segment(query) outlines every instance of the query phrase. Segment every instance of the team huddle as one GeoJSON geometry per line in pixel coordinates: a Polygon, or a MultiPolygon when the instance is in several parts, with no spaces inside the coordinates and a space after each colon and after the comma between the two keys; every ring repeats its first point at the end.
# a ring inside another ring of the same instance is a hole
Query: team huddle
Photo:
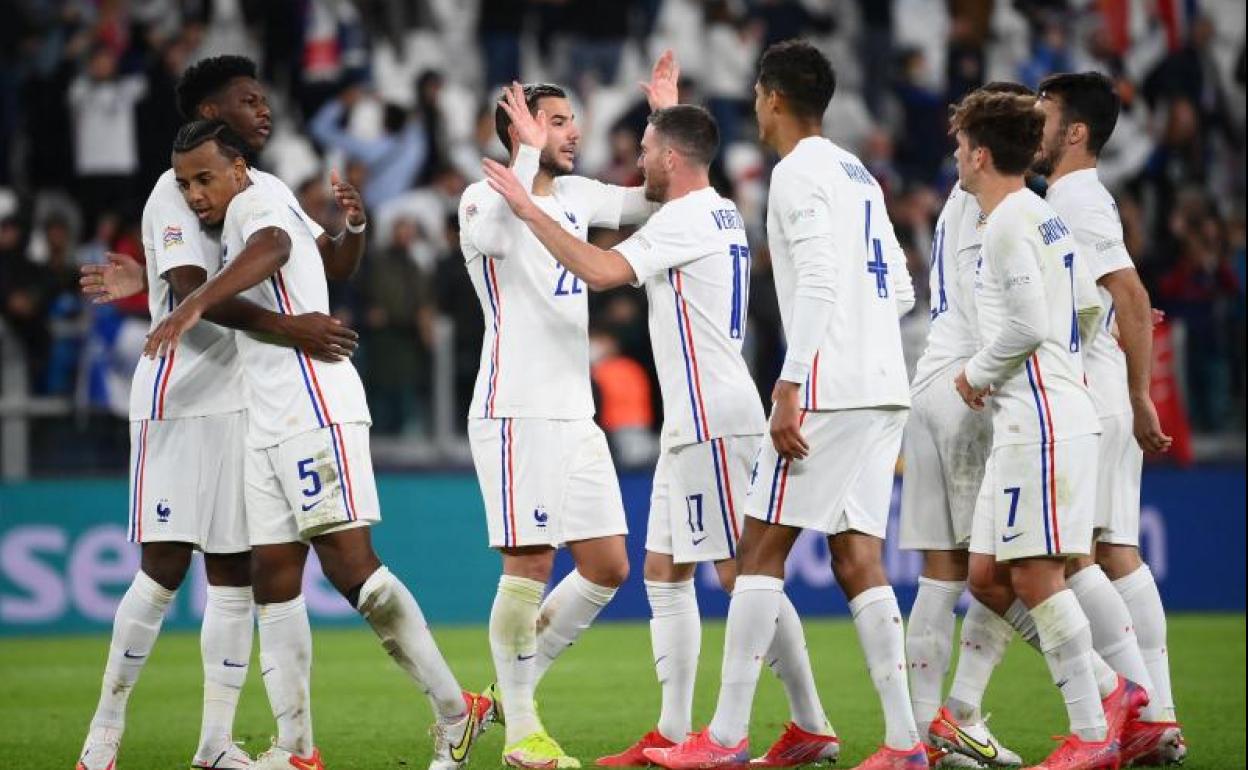
{"type": "Polygon", "coordinates": [[[573,175],[580,134],[567,94],[556,85],[512,85],[496,105],[496,129],[510,163],[483,160],[486,178],[465,190],[458,211],[463,258],[486,318],[481,361],[466,426],[494,548],[503,562],[488,629],[497,680],[481,694],[462,689],[440,652],[415,598],[374,554],[369,531],[381,518],[369,449],[369,410],[351,357],[356,335],[330,318],[326,280],[347,280],[363,258],[366,217],[357,190],[331,177],[347,230],[333,237],[306,214],[285,184],[250,163],[271,132],[269,109],[250,60],[221,56],[190,67],[177,88],[185,124],[143,213],[144,269],[123,260],[85,270],[84,288],[100,302],[147,290],[153,325],[132,388],[130,537],[142,545],[142,565],[117,611],[101,696],[76,768],[115,769],[129,697],[195,549],[204,553],[209,585],[201,639],[205,677],[203,722],[192,768],[325,768],[313,738],[310,689],[311,634],[300,586],[309,545],[332,583],[378,634],[384,649],[432,703],[433,770],[461,767],[487,725],[505,729],[502,763],[519,768],[580,768],[540,722],[534,690],[556,659],[586,631],[629,575],[624,508],[606,438],[595,422],[590,383],[587,292],[628,285],[645,290],[664,416],[645,537],[644,579],[661,710],[651,731],[598,766],[781,767],[837,761],[841,745],[819,699],[800,617],[784,591],[784,562],[803,528],[825,534],[885,719],[884,744],[857,767],[872,770],[1023,765],[988,729],[981,707],[989,679],[1016,631],[1043,655],[1069,712],[1069,734],[1038,769],[1077,770],[1180,763],[1187,752],[1171,698],[1163,610],[1151,575],[1137,553],[1142,452],[1169,448],[1148,396],[1152,309],[1125,247],[1114,201],[1096,177],[1096,161],[1118,118],[1113,84],[1095,73],[1050,76],[1035,94],[1019,84],[992,83],[968,95],[950,114],[959,177],[931,236],[931,332],[912,383],[902,355],[900,319],[915,307],[915,291],[879,185],[859,159],[820,135],[836,80],[828,59],[804,41],[774,44],[761,58],[754,99],[761,141],[781,158],[772,172],[765,230],[787,347],[767,418],[742,353],[753,259],[742,214],[708,180],[720,136],[707,110],[677,103],[678,64],[668,51],[642,86],[652,111],[640,147],[644,187],[624,188],[573,175]],[[710,723],[695,732],[691,710],[702,635],[693,571],[710,561],[730,598],[718,701],[710,723]],[[258,619],[261,673],[277,727],[273,747],[253,760],[233,740],[233,717],[252,651],[253,616],[258,619]],[[919,594],[906,624],[881,562],[897,457],[904,457],[901,546],[925,554],[919,594]],[[791,718],[773,745],[752,760],[747,731],[763,661],[783,683],[791,718]],[[941,697],[955,642],[955,605],[971,589],[952,688],[941,697]],[[588,228],[637,228],[610,250],[588,243],[588,228]],[[557,547],[567,546],[576,567],[547,593],[557,547]],[[1026,186],[1031,175],[1048,179],[1046,198],[1026,186]]]}

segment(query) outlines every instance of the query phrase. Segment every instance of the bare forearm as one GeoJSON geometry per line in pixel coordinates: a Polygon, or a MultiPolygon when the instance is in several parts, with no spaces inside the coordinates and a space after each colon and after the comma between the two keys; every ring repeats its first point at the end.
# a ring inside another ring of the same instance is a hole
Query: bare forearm
{"type": "Polygon", "coordinates": [[[222,303],[234,298],[238,294],[260,283],[278,271],[288,256],[288,252],[264,245],[256,247],[248,246],[221,271],[201,286],[187,298],[187,302],[193,302],[199,305],[206,313],[222,303]]]}
{"type": "Polygon", "coordinates": [[[1137,280],[1112,284],[1108,288],[1113,298],[1119,335],[1119,345],[1123,349],[1127,364],[1128,389],[1132,399],[1148,396],[1151,373],[1152,349],[1152,318],[1151,305],[1146,290],[1137,280]]]}
{"type": "Polygon", "coordinates": [[[610,253],[581,240],[568,232],[553,219],[538,209],[523,221],[558,262],[583,281],[593,290],[600,291],[624,284],[628,279],[619,275],[620,270],[611,270],[612,262],[610,253]]]}
{"type": "Polygon", "coordinates": [[[326,276],[331,280],[342,281],[350,279],[358,268],[364,253],[366,242],[365,232],[352,233],[347,229],[336,236],[324,236],[324,242],[319,244],[326,276]]]}
{"type": "Polygon", "coordinates": [[[285,340],[284,321],[287,316],[267,310],[247,300],[236,296],[224,300],[205,311],[203,317],[207,320],[224,327],[259,334],[279,337],[285,340]]]}

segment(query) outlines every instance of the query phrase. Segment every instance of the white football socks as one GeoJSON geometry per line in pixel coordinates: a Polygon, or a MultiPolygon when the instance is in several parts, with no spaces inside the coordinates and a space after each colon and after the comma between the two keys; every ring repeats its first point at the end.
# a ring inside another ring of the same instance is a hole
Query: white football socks
{"type": "Polygon", "coordinates": [[[166,612],[175,594],[163,587],[143,572],[139,570],[118,606],[113,625],[113,631],[98,704],[90,728],[110,728],[120,730],[124,728],[126,706],[131,692],[153,648],[166,612]]]}
{"type": "Polygon", "coordinates": [[[1123,599],[1098,564],[1092,564],[1067,579],[1067,583],[1078,599],[1090,623],[1094,649],[1113,669],[1129,680],[1143,687],[1150,696],[1150,703],[1141,710],[1141,718],[1146,721],[1161,721],[1162,709],[1153,700],[1154,685],[1139,646],[1130,613],[1123,599]]]}
{"type": "Polygon", "coordinates": [[[1159,710],[1158,718],[1164,721],[1177,721],[1171,685],[1171,675],[1168,661],[1166,617],[1155,580],[1147,564],[1143,564],[1133,572],[1113,582],[1115,588],[1123,598],[1132,618],[1141,653],[1152,680],[1153,688],[1150,692],[1150,709],[1154,702],[1159,710]]]}
{"type": "Polygon", "coordinates": [[[592,583],[574,569],[546,596],[540,607],[538,623],[542,626],[537,639],[538,653],[535,666],[535,681],[539,683],[554,660],[579,639],[580,635],[591,625],[601,611],[613,598],[617,589],[592,583]]]}
{"type": "Polygon", "coordinates": [[[891,586],[876,586],[861,592],[850,601],[849,605],[871,677],[884,710],[886,734],[885,742],[888,747],[900,750],[912,749],[920,740],[911,706],[904,649],[904,633],[900,610],[891,586]]]}
{"type": "Polygon", "coordinates": [[[511,744],[542,728],[533,702],[536,683],[535,662],[537,655],[537,619],[545,585],[539,581],[503,574],[500,579],[489,622],[489,638],[505,715],[505,744],[511,744]]]}
{"type": "Polygon", "coordinates": [[[780,600],[775,634],[766,655],[767,664],[782,682],[790,707],[791,720],[799,727],[808,732],[831,736],[835,734],[827,718],[816,688],[803,628],[798,613],[786,594],[782,592],[780,600]]]}
{"type": "Polygon", "coordinates": [[[1091,664],[1092,638],[1088,621],[1072,591],[1065,588],[1031,609],[1042,651],[1055,683],[1063,695],[1070,721],[1071,731],[1085,741],[1104,741],[1107,733],[1107,723],[1091,664]]]}
{"type": "MultiPolygon", "coordinates": [[[[955,608],[966,586],[966,581],[943,581],[920,576],[917,595],[907,621],[905,651],[908,662],[913,713],[917,725],[924,728],[935,718],[940,706],[944,679],[950,664],[956,620],[955,608]]],[[[964,627],[963,638],[967,635],[964,627]]]]}
{"type": "Polygon", "coordinates": [[[683,741],[691,729],[692,707],[701,640],[701,624],[693,579],[678,583],[644,581],[652,615],[650,626],[656,674],[661,687],[662,700],[657,729],[664,736],[674,742],[683,741]]]}
{"type": "Polygon", "coordinates": [[[457,721],[465,714],[465,704],[461,689],[435,642],[422,611],[413,595],[385,566],[381,566],[365,581],[359,593],[358,610],[379,637],[385,650],[424,692],[429,700],[440,721],[457,721]]]}
{"type": "Polygon", "coordinates": [[[204,758],[211,752],[230,742],[239,697],[247,675],[252,648],[255,622],[251,586],[218,586],[208,585],[207,598],[201,627],[200,642],[204,673],[203,712],[197,757],[204,758]]]}
{"type": "Polygon", "coordinates": [[[257,605],[261,673],[277,728],[277,746],[300,757],[308,757],[314,749],[311,712],[310,677],[312,658],[312,639],[304,597],[300,595],[289,601],[257,605]]]}
{"type": "Polygon", "coordinates": [[[984,693],[995,669],[1003,658],[1014,635],[1014,628],[1004,619],[976,600],[972,599],[962,625],[959,658],[947,705],[954,716],[960,722],[979,723],[982,719],[982,702],[984,693]]]}
{"type": "Polygon", "coordinates": [[[728,611],[719,696],[714,716],[708,728],[714,740],[723,746],[735,746],[747,736],[752,703],[764,655],[770,647],[775,634],[783,591],[783,579],[760,575],[739,575],[736,580],[728,611]]]}
{"type": "MultiPolygon", "coordinates": [[[[1004,617],[1019,633],[1026,642],[1039,652],[1043,652],[1035,621],[1021,600],[1015,600],[1004,617]]],[[[1117,688],[1117,672],[1093,649],[1090,658],[1093,672],[1101,699],[1107,696],[1117,688]]]]}

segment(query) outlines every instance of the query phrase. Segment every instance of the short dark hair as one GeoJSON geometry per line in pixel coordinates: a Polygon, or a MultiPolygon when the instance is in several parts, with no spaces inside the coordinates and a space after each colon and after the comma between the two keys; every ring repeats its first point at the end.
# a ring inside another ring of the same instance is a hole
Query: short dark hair
{"type": "Polygon", "coordinates": [[[1027,86],[1020,83],[1009,81],[991,81],[976,89],[989,93],[1000,93],[1035,97],[1035,92],[1027,86]]]}
{"type": "Polygon", "coordinates": [[[175,88],[177,108],[182,117],[190,122],[198,119],[198,108],[204,101],[218,94],[230,81],[240,77],[257,79],[257,65],[249,58],[233,55],[223,55],[204,59],[190,66],[179,80],[175,88]]]}
{"type": "Polygon", "coordinates": [[[1114,130],[1120,111],[1121,101],[1114,84],[1110,78],[1098,72],[1089,71],[1080,73],[1061,73],[1050,75],[1039,83],[1039,93],[1042,98],[1058,97],[1060,101],[1064,128],[1074,123],[1083,123],[1089,128],[1088,149],[1094,156],[1098,156],[1114,130]]]}
{"type": "Polygon", "coordinates": [[[250,149],[244,140],[222,120],[196,120],[183,125],[179,130],[175,138],[172,152],[176,154],[188,152],[209,141],[214,141],[222,155],[231,160],[242,158],[249,163],[250,149]]]}
{"type": "MultiPolygon", "coordinates": [[[[523,86],[525,102],[531,114],[536,114],[538,102],[543,98],[568,98],[565,90],[559,86],[551,84],[527,84],[523,86]]],[[[502,107],[503,99],[501,96],[495,107],[495,122],[496,134],[505,148],[510,153],[512,149],[508,133],[512,121],[502,107]]]]}
{"type": "Polygon", "coordinates": [[[758,83],[766,90],[784,95],[793,113],[800,117],[821,119],[835,92],[836,86],[836,77],[830,62],[819,50],[804,40],[794,39],[774,44],[765,51],[759,63],[758,83]]]}
{"type": "Polygon", "coordinates": [[[708,111],[700,106],[688,105],[678,105],[653,111],[648,117],[648,121],[663,138],[692,161],[703,167],[709,167],[714,158],[719,146],[719,131],[716,121],[708,111]]]}
{"type": "Polygon", "coordinates": [[[966,96],[959,104],[952,108],[951,133],[964,132],[972,147],[985,147],[991,152],[994,166],[1003,174],[1022,174],[1030,167],[1042,140],[1045,116],[1036,108],[1035,97],[1008,93],[992,93],[980,89],[966,96]]]}

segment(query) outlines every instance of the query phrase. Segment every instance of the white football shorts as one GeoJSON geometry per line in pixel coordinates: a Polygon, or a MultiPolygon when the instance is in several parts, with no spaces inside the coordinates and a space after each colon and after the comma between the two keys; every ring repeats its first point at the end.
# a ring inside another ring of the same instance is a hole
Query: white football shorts
{"type": "Polygon", "coordinates": [[[771,523],[816,530],[831,536],[851,530],[884,539],[888,520],[895,470],[908,408],[870,409],[804,412],[801,430],[811,450],[805,459],[793,462],[780,459],[769,437],[763,438],[746,505],[747,515],[771,523]]]}
{"type": "Polygon", "coordinates": [[[1100,530],[1099,541],[1115,545],[1139,546],[1141,481],[1143,462],[1143,451],[1135,439],[1133,431],[1133,418],[1130,412],[1101,417],[1102,434],[1100,434],[1095,528],[1100,530]]]}
{"type": "Polygon", "coordinates": [[[949,377],[939,377],[919,392],[912,394],[912,407],[903,437],[902,452],[904,466],[899,535],[899,547],[910,550],[965,550],[969,545],[974,511],[992,441],[992,419],[988,410],[974,411],[967,407],[954,388],[953,379],[959,369],[949,368],[949,377]]]}
{"type": "Polygon", "coordinates": [[[759,435],[717,437],[709,441],[664,449],[660,455],[654,476],[647,528],[646,551],[670,555],[675,563],[718,561],[734,557],[741,530],[751,471],[763,437],[759,435]]]}
{"type": "Polygon", "coordinates": [[[244,499],[244,441],[247,429],[246,410],[222,414],[166,420],[139,420],[130,422],[131,452],[128,538],[133,542],[186,542],[206,553],[237,553],[249,550],[244,499]]]}
{"type": "Polygon", "coordinates": [[[995,447],[990,454],[975,512],[971,548],[974,553],[995,554],[997,562],[1036,557],[1090,554],[1097,484],[1098,435],[1090,434],[1055,442],[1016,444],[995,447]]]}
{"type": "Polygon", "coordinates": [[[617,476],[604,434],[592,419],[558,420],[535,418],[472,418],[468,426],[471,451],[485,505],[490,547],[560,546],[565,543],[628,533],[617,476]]]}
{"type": "Polygon", "coordinates": [[[245,474],[248,531],[252,546],[306,541],[314,537],[381,521],[380,508],[369,447],[369,425],[365,423],[345,423],[310,430],[271,447],[247,449],[245,474]]]}

